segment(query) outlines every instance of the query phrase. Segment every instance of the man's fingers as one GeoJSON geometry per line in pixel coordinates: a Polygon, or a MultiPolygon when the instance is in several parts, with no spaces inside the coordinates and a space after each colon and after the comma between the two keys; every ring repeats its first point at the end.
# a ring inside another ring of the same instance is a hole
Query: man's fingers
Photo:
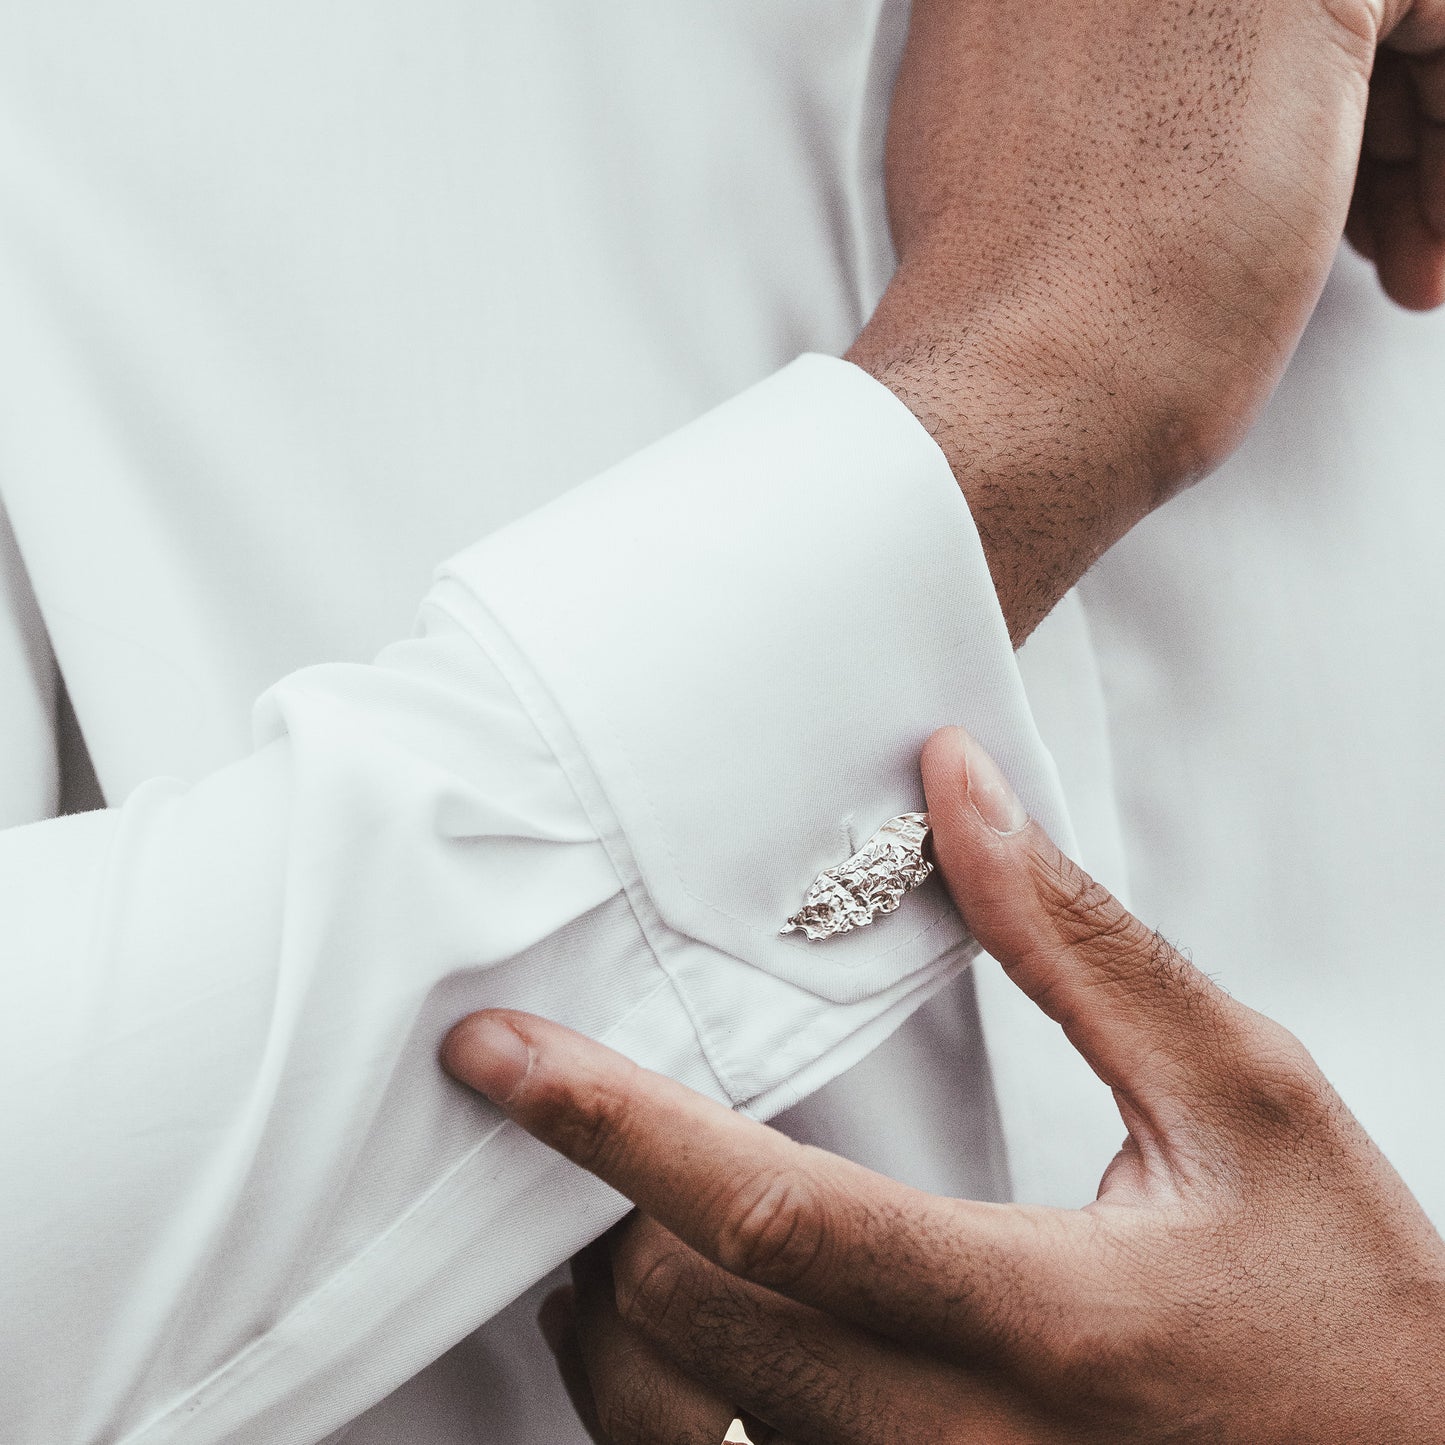
{"type": "Polygon", "coordinates": [[[1382,289],[1400,305],[1417,310],[1430,310],[1445,301],[1445,52],[1438,49],[1445,8],[1416,4],[1404,31],[1378,53],[1371,82],[1361,158],[1345,234],[1358,251],[1375,264],[1382,289]]]}
{"type": "Polygon", "coordinates": [[[1090,1226],[1085,1216],[939,1198],[905,1186],[821,1150],[803,1146],[557,1024],[524,1014],[490,1011],[470,1016],[451,1032],[442,1059],[453,1076],[488,1095],[529,1132],[623,1193],[687,1244],[726,1270],[818,1308],[902,1339],[936,1348],[990,1348],[1014,1328],[1022,1307],[1057,1308],[1087,1284],[1072,1234],[1090,1226]]]}
{"type": "MultiPolygon", "coordinates": [[[[984,1380],[947,1365],[929,1353],[905,1347],[738,1278],[713,1265],[645,1216],[622,1232],[613,1254],[616,1301],[621,1318],[687,1375],[706,1384],[717,1398],[734,1401],[802,1445],[892,1445],[898,1441],[929,1439],[938,1419],[946,1418],[959,1438],[986,1445],[1037,1439],[1013,1404],[984,1380]]],[[[613,1386],[620,1392],[647,1387],[636,1378],[613,1386]]]]}
{"type": "MultiPolygon", "coordinates": [[[[573,1260],[575,1325],[570,1343],[572,1354],[554,1349],[567,1389],[588,1431],[600,1445],[718,1445],[734,1416],[733,1408],[661,1356],[640,1332],[629,1326],[618,1314],[604,1239],[573,1260]],[[583,1377],[580,1387],[574,1380],[579,1368],[583,1377]]],[[[766,1432],[753,1435],[756,1445],[772,1445],[774,1437],[766,1432]]]]}
{"type": "Polygon", "coordinates": [[[538,1316],[538,1325],[553,1356],[570,1402],[594,1445],[610,1445],[602,1430],[586,1369],[577,1330],[575,1290],[569,1288],[556,1290],[545,1299],[538,1316]]]}
{"type": "Polygon", "coordinates": [[[1345,237],[1358,254],[1366,260],[1373,263],[1376,259],[1377,252],[1374,215],[1369,203],[1371,160],[1363,156],[1345,226],[1345,237]]]}
{"type": "Polygon", "coordinates": [[[1410,53],[1388,46],[1377,57],[1364,133],[1363,152],[1345,234],[1361,253],[1375,263],[1382,288],[1399,304],[1413,310],[1430,310],[1445,301],[1445,54],[1435,46],[1441,21],[1437,18],[1419,27],[1410,53]],[[1430,49],[1419,47],[1427,39],[1430,49]]]}
{"type": "Polygon", "coordinates": [[[1387,50],[1379,54],[1372,79],[1363,137],[1363,152],[1369,159],[1390,164],[1401,164],[1415,160],[1419,147],[1420,120],[1414,85],[1406,58],[1387,50]]]}
{"type": "Polygon", "coordinates": [[[1426,220],[1437,237],[1445,242],[1445,50],[1410,61],[1410,66],[1418,100],[1420,120],[1419,156],[1421,209],[1426,220]]]}
{"type": "Polygon", "coordinates": [[[1372,180],[1372,202],[1376,219],[1376,265],[1382,287],[1393,300],[1407,309],[1421,311],[1433,309],[1445,301],[1445,238],[1426,217],[1422,192],[1423,174],[1420,163],[1402,167],[1376,165],[1372,180]]]}
{"type": "Polygon", "coordinates": [[[1233,1001],[1057,849],[1038,826],[1026,820],[994,763],[961,728],[936,733],[924,748],[923,771],[937,861],[954,898],[976,938],[1027,994],[1054,1018],[1104,1081],[1123,1094],[1152,1129],[1189,1121],[1201,1099],[1215,1095],[1238,1052],[1239,1035],[1255,1017],[1233,1001]]]}

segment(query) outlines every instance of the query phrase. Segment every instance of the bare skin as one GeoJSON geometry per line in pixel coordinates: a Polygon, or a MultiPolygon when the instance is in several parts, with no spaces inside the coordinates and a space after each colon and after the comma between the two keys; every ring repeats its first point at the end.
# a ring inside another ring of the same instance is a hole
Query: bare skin
{"type": "Polygon", "coordinates": [[[999,5],[979,0],[918,0],[893,104],[887,150],[887,195],[901,265],[880,306],[848,355],[894,390],[936,436],[972,506],[1014,638],[1020,642],[1096,558],[1150,510],[1219,464],[1240,441],[1276,385],[1322,288],[1348,217],[1355,245],[1375,260],[1383,287],[1402,305],[1426,309],[1445,300],[1445,0],[1066,0],[1046,6],[999,5]]]}
{"type": "Polygon", "coordinates": [[[1021,811],[991,764],[958,728],[932,738],[922,761],[940,868],[971,930],[1114,1090],[1127,1136],[1092,1205],[1080,1212],[984,1204],[926,1195],[749,1121],[553,1023],[507,1011],[472,1015],[446,1042],[446,1066],[543,1141],[631,1197],[642,1212],[577,1262],[577,1296],[552,1301],[548,1326],[588,1428],[607,1445],[717,1445],[737,1406],[752,1413],[758,1443],[782,1437],[799,1445],[1064,1445],[1227,1441],[1234,1445],[1388,1445],[1445,1440],[1445,1243],[1294,1037],[1228,996],[1073,865],[1021,811]]]}

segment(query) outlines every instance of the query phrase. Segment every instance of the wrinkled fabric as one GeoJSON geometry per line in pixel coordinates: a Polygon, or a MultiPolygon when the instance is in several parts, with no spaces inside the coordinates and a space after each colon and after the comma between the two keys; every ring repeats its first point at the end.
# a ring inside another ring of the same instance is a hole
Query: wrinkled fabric
{"type": "MultiPolygon", "coordinates": [[[[54,0],[7,6],[0,34],[0,494],[17,546],[0,548],[0,793],[7,829],[53,812],[64,745],[50,725],[62,674],[112,813],[0,834],[5,1031],[49,1081],[8,1124],[30,1160],[0,1177],[14,1279],[35,1300],[26,1251],[54,1266],[46,1316],[6,1307],[0,1433],[7,1440],[310,1439],[334,1429],[352,1445],[581,1442],[533,1322],[544,1261],[603,1226],[619,1206],[529,1151],[434,1072],[434,1040],[455,1014],[486,1000],[536,1004],[604,1032],[612,1003],[665,978],[595,820],[572,786],[596,761],[571,725],[571,773],[488,649],[448,612],[427,608],[424,636],[404,644],[436,566],[811,351],[839,353],[857,332],[892,268],[880,178],[887,96],[907,17],[897,0],[630,0],[616,5],[297,3],[117,6],[54,0]],[[518,1193],[489,1193],[461,1261],[455,1227],[476,1176],[448,1165],[489,1152],[518,1193]],[[166,902],[117,954],[97,946],[142,922],[113,885],[120,878],[166,902]],[[450,1349],[478,1288],[518,1300],[450,1349]],[[87,1081],[73,1063],[114,1011],[116,1054],[87,1081]],[[253,755],[252,703],[288,676],[263,710],[262,749],[253,755]],[[330,878],[333,908],[287,911],[330,878]],[[236,1270],[261,1240],[259,1294],[236,1270]],[[230,1365],[207,1396],[195,1371],[230,1365]]],[[[1442,822],[1435,721],[1445,694],[1439,594],[1445,344],[1440,321],[1393,312],[1358,264],[1343,265],[1261,430],[1223,475],[1169,506],[1102,562],[1025,647],[1019,664],[1086,862],[1238,993],[1299,1029],[1438,1219],[1445,1207],[1438,1146],[1440,974],[1431,900],[1442,822]]],[[[922,1186],[979,1198],[1087,1199],[1120,1134],[1055,1031],[986,965],[948,983],[860,1063],[782,1116],[787,1128],[922,1186]]],[[[628,1016],[657,1063],[726,1098],[669,978],[628,1016]]],[[[822,834],[791,860],[750,836],[764,890],[818,862],[822,834]]],[[[865,666],[817,712],[877,716],[865,666]]],[[[608,573],[604,530],[588,607],[602,615],[637,579],[608,573]]],[[[771,695],[737,746],[791,745],[771,695]]],[[[930,669],[934,635],[923,621],[895,646],[930,669]]],[[[921,609],[956,580],[911,575],[921,609]]],[[[798,548],[799,585],[828,560],[798,548]]],[[[530,673],[548,699],[567,675],[530,673]]],[[[751,554],[739,521],[733,568],[751,554]]]]}
{"type": "Polygon", "coordinates": [[[7,1186],[0,1204],[4,1419],[20,1441],[308,1441],[342,1425],[453,1347],[617,1218],[627,1205],[442,1076],[435,1057],[442,1034],[465,1011],[501,1003],[559,1018],[726,1102],[767,1118],[860,1061],[978,953],[934,878],[888,917],[827,949],[777,937],[789,900],[847,836],[922,803],[916,751],[935,721],[959,718],[1003,743],[1038,814],[1066,828],[1058,781],[1032,720],[972,521],[941,453],[890,392],[846,362],[809,356],[569,496],[451,559],[422,605],[417,633],[367,663],[318,663],[281,679],[257,703],[251,755],[193,781],[146,781],[116,807],[0,831],[0,900],[8,1003],[0,1039],[7,1186]],[[918,560],[938,585],[880,595],[869,627],[819,627],[874,568],[884,580],[918,560]],[[743,732],[728,719],[767,710],[770,727],[743,732]],[[859,668],[877,684],[871,701],[856,696],[859,668]]]}

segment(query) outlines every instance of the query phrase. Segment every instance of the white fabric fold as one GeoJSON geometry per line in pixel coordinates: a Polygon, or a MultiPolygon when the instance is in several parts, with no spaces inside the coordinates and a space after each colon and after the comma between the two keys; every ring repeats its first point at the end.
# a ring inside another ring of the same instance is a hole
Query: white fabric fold
{"type": "Polygon", "coordinates": [[[718,1077],[738,1102],[762,1095],[846,1037],[879,1000],[943,978],[970,946],[937,878],[866,929],[820,943],[778,933],[818,872],[846,857],[890,816],[924,807],[917,754],[937,726],[964,721],[997,756],[1035,816],[1068,845],[1070,835],[1055,770],[1034,726],[976,531],[943,454],[893,394],[846,361],[810,355],[635,457],[449,562],[438,599],[487,642],[563,760],[580,779],[596,778],[620,824],[613,857],[639,897],[639,916],[696,1017],[718,1077]],[[777,1020],[771,1029],[738,1019],[739,997],[777,1020]],[[606,576],[628,578],[599,606],[606,576]]]}
{"type": "Polygon", "coordinates": [[[422,610],[421,631],[368,664],[303,668],[271,689],[257,709],[255,753],[194,783],[147,782],[121,808],[0,832],[0,926],[8,994],[0,1035],[5,1185],[0,1197],[0,1419],[19,1444],[303,1445],[348,1422],[488,1319],[623,1212],[624,1202],[523,1135],[441,1074],[434,1057],[444,1029],[468,1009],[503,1004],[555,1016],[710,1094],[767,1117],[855,1064],[962,968],[975,950],[936,883],[857,935],[819,946],[778,939],[777,928],[814,873],[889,815],[920,805],[916,751],[934,725],[963,720],[995,747],[1038,814],[1063,819],[1051,763],[1033,727],[969,513],[932,441],[890,393],[847,363],[811,357],[448,565],[422,610]]]}

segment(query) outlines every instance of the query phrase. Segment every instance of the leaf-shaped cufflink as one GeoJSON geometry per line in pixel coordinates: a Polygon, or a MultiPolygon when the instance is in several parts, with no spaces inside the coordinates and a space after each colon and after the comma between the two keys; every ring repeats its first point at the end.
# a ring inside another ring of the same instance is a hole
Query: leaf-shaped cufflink
{"type": "Polygon", "coordinates": [[[790,917],[780,933],[785,935],[800,929],[809,940],[821,940],[868,925],[878,916],[896,911],[905,895],[932,875],[933,863],[925,856],[930,827],[928,813],[904,813],[884,823],[868,841],[843,863],[821,872],[809,888],[801,909],[790,917]]]}

